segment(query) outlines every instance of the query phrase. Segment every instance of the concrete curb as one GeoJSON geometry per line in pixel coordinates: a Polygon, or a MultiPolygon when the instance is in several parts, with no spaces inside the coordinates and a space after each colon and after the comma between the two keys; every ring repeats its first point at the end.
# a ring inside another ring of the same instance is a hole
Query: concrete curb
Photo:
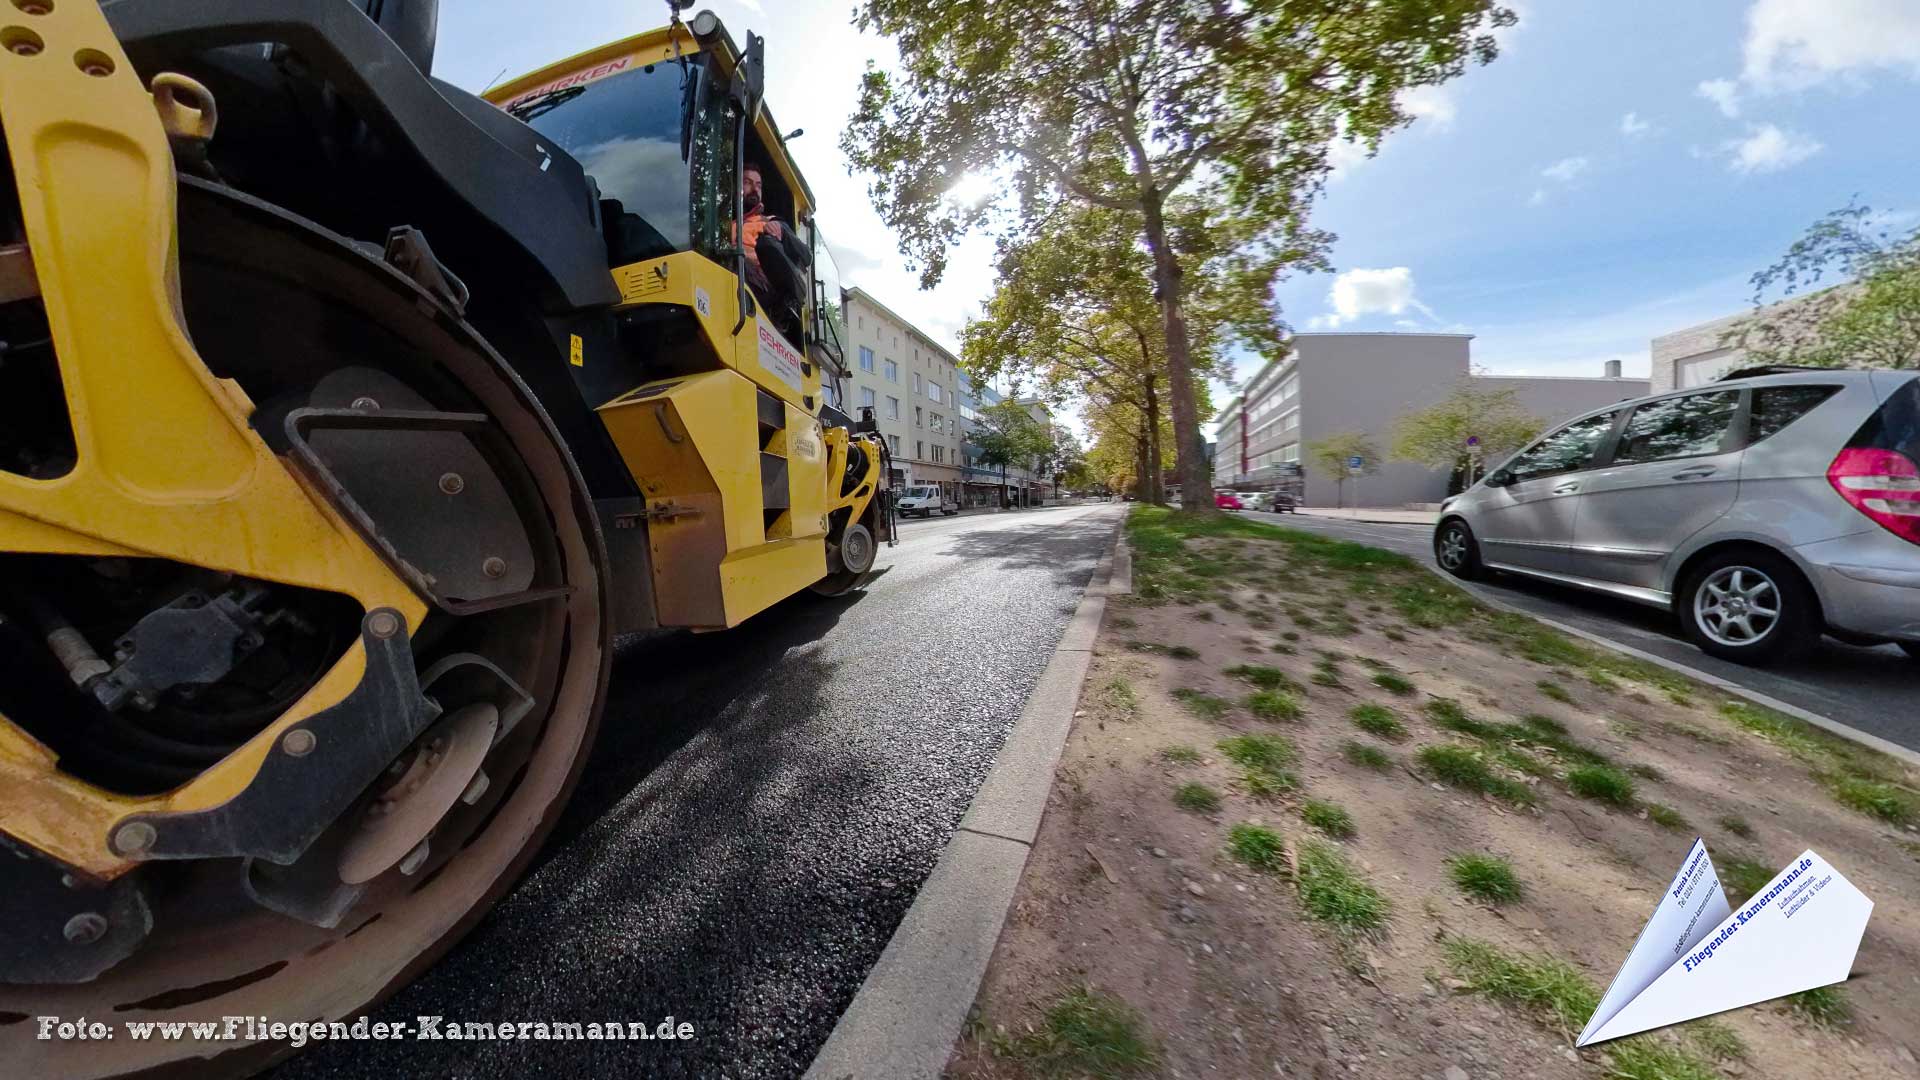
{"type": "Polygon", "coordinates": [[[1463,589],[1480,602],[1508,613],[1524,616],[1570,636],[1685,676],[1758,705],[1803,721],[1836,736],[1877,751],[1916,767],[1920,767],[1920,753],[1900,745],[1705,671],[1604,637],[1581,628],[1533,613],[1509,604],[1485,591],[1459,581],[1431,564],[1428,569],[1447,582],[1463,589]]]}
{"type": "Polygon", "coordinates": [[[806,1080],[932,1080],[941,1076],[974,1002],[1037,833],[1062,749],[1069,733],[1108,596],[1131,592],[1131,560],[1126,550],[1123,515],[1112,553],[1102,556],[1066,630],[962,822],[882,954],[807,1071],[806,1080]]]}

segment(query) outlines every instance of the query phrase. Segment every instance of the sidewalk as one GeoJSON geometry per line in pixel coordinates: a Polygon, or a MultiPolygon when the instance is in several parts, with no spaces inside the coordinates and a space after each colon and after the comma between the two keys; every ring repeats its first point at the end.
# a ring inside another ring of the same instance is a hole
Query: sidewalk
{"type": "Polygon", "coordinates": [[[1438,511],[1393,509],[1389,508],[1327,508],[1301,507],[1294,512],[1306,516],[1384,524],[1422,525],[1433,526],[1438,520],[1438,511]]]}

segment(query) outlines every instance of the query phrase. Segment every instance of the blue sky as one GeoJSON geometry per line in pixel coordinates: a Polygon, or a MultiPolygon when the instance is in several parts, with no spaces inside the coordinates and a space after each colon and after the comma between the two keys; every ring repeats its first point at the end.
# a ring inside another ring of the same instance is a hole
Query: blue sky
{"type": "MultiPolygon", "coordinates": [[[[1285,316],[1297,329],[1440,330],[1473,332],[1475,363],[1497,373],[1598,374],[1605,359],[1622,359],[1629,374],[1646,373],[1650,337],[1742,309],[1750,273],[1768,264],[1817,216],[1856,195],[1905,226],[1919,221],[1920,0],[1524,0],[1500,60],[1409,101],[1421,118],[1388,138],[1375,159],[1345,161],[1318,207],[1315,223],[1340,235],[1331,253],[1337,273],[1292,278],[1279,290],[1285,316]]],[[[769,35],[769,102],[784,127],[808,130],[793,149],[822,203],[821,216],[849,277],[950,346],[991,286],[990,245],[978,238],[962,245],[941,288],[924,293],[864,198],[864,179],[849,176],[837,145],[866,59],[892,60],[888,43],[855,33],[844,2],[712,0],[737,37],[748,27],[769,35]]],[[[468,0],[443,6],[436,74],[471,89],[665,20],[666,5],[632,0],[574,0],[546,5],[538,21],[505,0],[468,0]]]]}

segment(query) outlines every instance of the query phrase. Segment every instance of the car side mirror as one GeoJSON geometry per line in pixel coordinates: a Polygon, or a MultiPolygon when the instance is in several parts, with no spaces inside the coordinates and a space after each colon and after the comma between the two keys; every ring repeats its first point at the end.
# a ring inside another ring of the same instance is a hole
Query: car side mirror
{"type": "Polygon", "coordinates": [[[1487,486],[1497,488],[1509,486],[1514,482],[1514,475],[1507,470],[1501,469],[1489,474],[1484,481],[1487,486]]]}

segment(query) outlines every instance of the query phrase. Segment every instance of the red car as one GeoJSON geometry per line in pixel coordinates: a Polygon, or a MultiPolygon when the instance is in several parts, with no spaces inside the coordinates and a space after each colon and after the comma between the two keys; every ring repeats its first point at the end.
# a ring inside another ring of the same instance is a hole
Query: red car
{"type": "Polygon", "coordinates": [[[1229,492],[1216,492],[1216,508],[1230,510],[1243,510],[1246,508],[1236,494],[1229,492]]]}

